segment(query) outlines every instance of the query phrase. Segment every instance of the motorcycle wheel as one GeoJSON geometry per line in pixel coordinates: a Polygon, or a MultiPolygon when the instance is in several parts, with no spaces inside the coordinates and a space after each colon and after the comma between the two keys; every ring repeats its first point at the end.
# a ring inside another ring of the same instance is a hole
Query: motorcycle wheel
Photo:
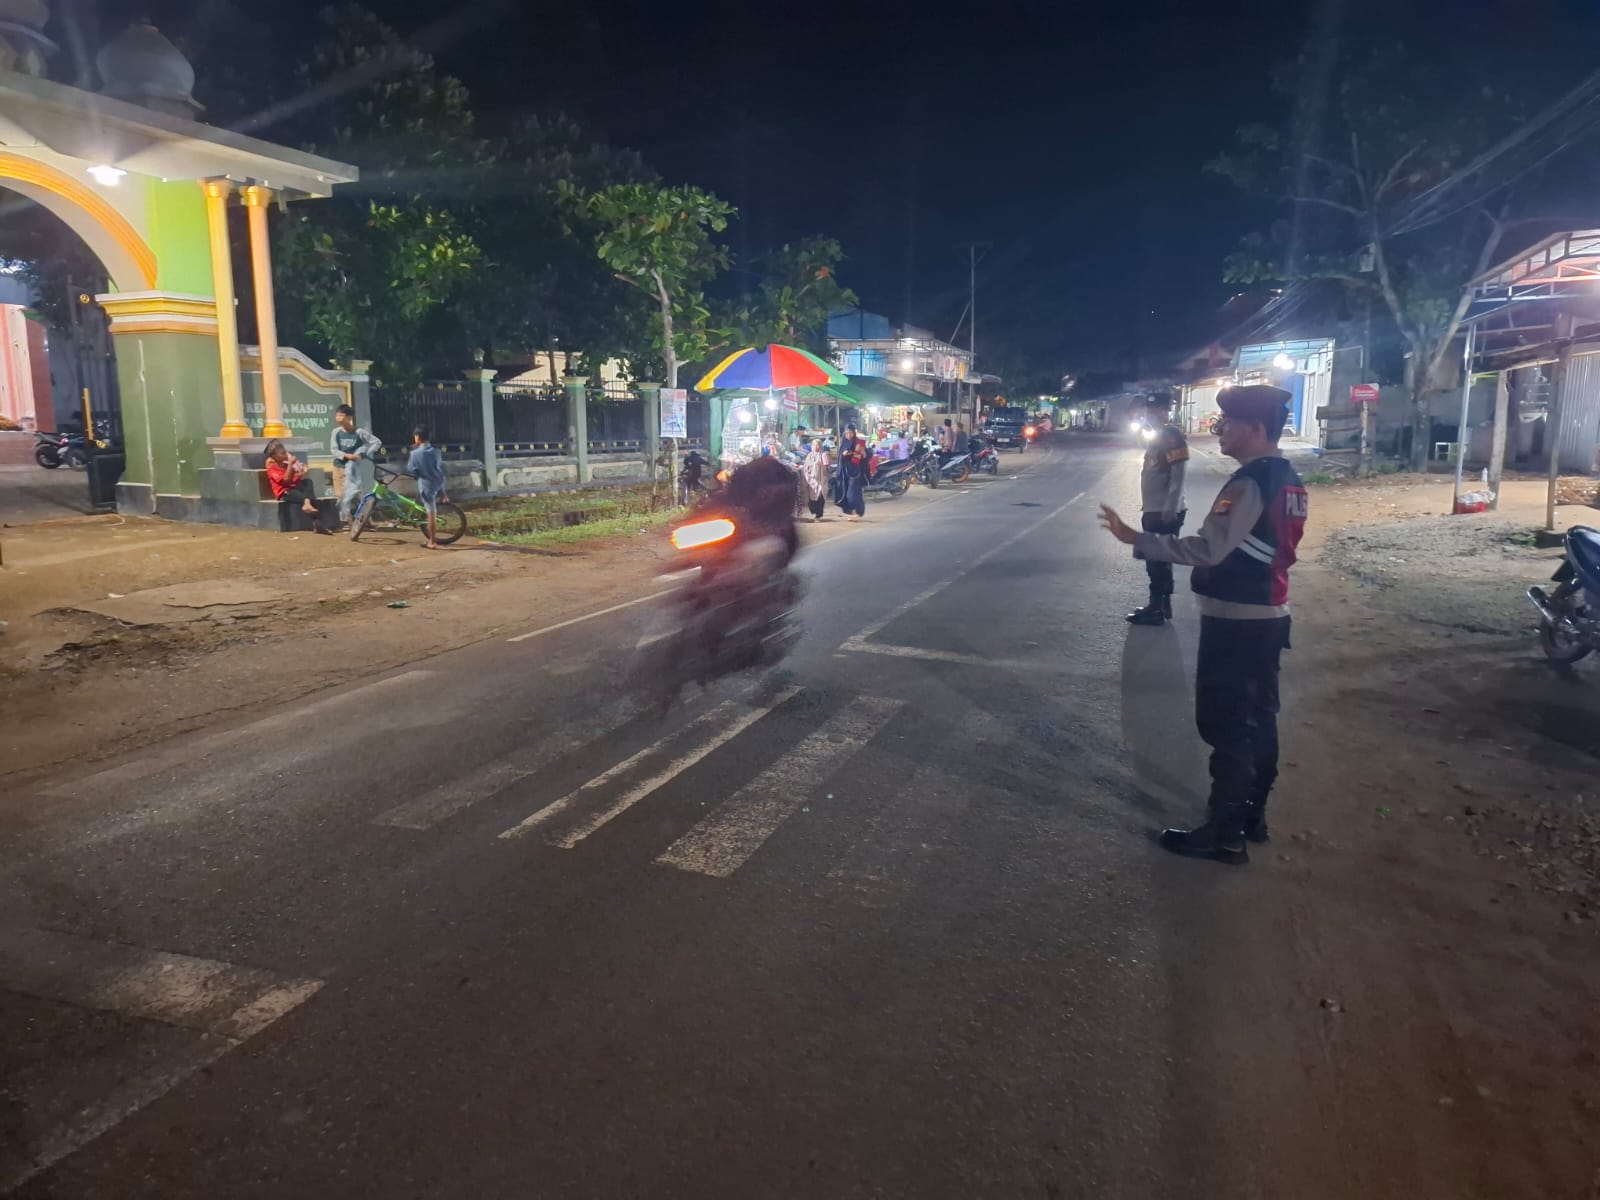
{"type": "Polygon", "coordinates": [[[60,468],[61,461],[57,453],[48,447],[41,446],[36,448],[34,456],[37,464],[43,468],[52,470],[60,468]]]}
{"type": "Polygon", "coordinates": [[[897,498],[909,490],[910,484],[909,478],[903,476],[892,483],[886,491],[886,495],[890,498],[897,498]]]}
{"type": "Polygon", "coordinates": [[[64,461],[69,468],[76,469],[86,469],[88,465],[88,458],[86,452],[80,449],[74,448],[68,450],[64,456],[64,461]]]}
{"type": "Polygon", "coordinates": [[[952,478],[954,483],[959,484],[965,483],[970,477],[971,472],[968,466],[962,465],[952,478]]]}
{"type": "Polygon", "coordinates": [[[1592,652],[1593,647],[1584,641],[1575,631],[1564,628],[1548,621],[1542,621],[1540,627],[1540,644],[1547,658],[1553,665],[1568,666],[1581,660],[1592,652]]]}

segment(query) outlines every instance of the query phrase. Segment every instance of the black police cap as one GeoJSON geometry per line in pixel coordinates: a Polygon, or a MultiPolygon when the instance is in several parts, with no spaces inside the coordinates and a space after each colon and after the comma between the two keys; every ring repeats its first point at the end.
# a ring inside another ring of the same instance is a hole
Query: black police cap
{"type": "Polygon", "coordinates": [[[1225,388],[1217,394],[1217,404],[1223,415],[1268,426],[1285,414],[1292,396],[1287,390],[1271,385],[1257,384],[1225,388]]]}

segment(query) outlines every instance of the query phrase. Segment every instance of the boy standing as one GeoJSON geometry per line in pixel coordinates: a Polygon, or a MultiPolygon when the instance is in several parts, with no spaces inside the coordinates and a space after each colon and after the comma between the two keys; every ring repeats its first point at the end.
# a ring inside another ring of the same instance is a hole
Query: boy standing
{"type": "Polygon", "coordinates": [[[349,405],[340,405],[335,411],[335,426],[331,438],[331,451],[334,462],[342,468],[344,482],[339,511],[341,522],[348,524],[352,518],[354,505],[362,493],[360,465],[362,461],[372,459],[382,450],[381,442],[368,429],[356,427],[354,409],[349,405]]]}
{"type": "Polygon", "coordinates": [[[441,452],[430,444],[430,430],[424,426],[418,426],[413,430],[414,444],[409,457],[407,471],[416,481],[419,500],[427,510],[427,549],[439,549],[436,538],[437,506],[440,501],[449,501],[446,492],[446,476],[441,452]]]}

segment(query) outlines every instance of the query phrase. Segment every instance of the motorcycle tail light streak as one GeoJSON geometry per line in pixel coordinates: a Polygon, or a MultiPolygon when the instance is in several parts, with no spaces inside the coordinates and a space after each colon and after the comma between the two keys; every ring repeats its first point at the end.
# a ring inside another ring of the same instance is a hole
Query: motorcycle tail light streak
{"type": "Polygon", "coordinates": [[[681,551],[696,549],[724,541],[732,537],[737,530],[734,522],[724,517],[711,520],[692,523],[680,527],[671,534],[671,541],[674,547],[681,551]]]}

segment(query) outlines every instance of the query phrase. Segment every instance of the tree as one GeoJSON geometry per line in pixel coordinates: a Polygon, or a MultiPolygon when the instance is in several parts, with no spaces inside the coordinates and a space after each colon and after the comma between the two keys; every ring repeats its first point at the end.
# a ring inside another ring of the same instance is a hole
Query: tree
{"type": "Polygon", "coordinates": [[[456,308],[466,339],[496,355],[549,353],[554,379],[556,349],[584,355],[586,372],[595,374],[604,360],[627,356],[648,339],[648,311],[639,292],[619,281],[594,250],[600,226],[585,207],[564,202],[566,195],[597,192],[620,183],[650,183],[655,179],[636,153],[599,143],[568,117],[521,119],[497,151],[500,164],[479,190],[479,201],[470,214],[473,237],[484,250],[485,269],[456,308]]]}
{"type": "Polygon", "coordinates": [[[600,258],[620,279],[649,297],[658,314],[653,341],[665,367],[666,386],[677,388],[680,363],[698,361],[707,354],[709,312],[702,287],[729,263],[727,251],[712,240],[712,234],[725,230],[736,209],[716,197],[691,186],[668,187],[645,183],[622,183],[602,190],[581,201],[584,209],[597,223],[596,249],[600,258]]]}
{"type": "Polygon", "coordinates": [[[827,318],[834,313],[857,306],[856,293],[838,284],[837,266],[845,257],[838,241],[817,234],[793,246],[786,244],[765,257],[763,276],[758,292],[738,299],[725,320],[729,343],[763,345],[775,342],[807,349],[824,356],[828,353],[827,318]]]}
{"type": "Polygon", "coordinates": [[[213,0],[197,9],[179,41],[197,63],[197,95],[208,106],[207,119],[360,166],[361,182],[340,188],[331,199],[296,207],[288,218],[274,223],[274,274],[282,339],[331,356],[360,355],[374,359],[385,378],[416,377],[445,357],[432,318],[458,297],[482,269],[483,256],[462,216],[493,160],[491,143],[478,133],[466,90],[371,13],[351,3],[323,8],[309,37],[297,24],[258,24],[227,0],[213,0]],[[250,40],[254,54],[237,55],[240,39],[250,40]]]}
{"type": "Polygon", "coordinates": [[[1372,34],[1345,41],[1325,29],[1311,54],[1279,72],[1277,91],[1293,114],[1282,126],[1255,124],[1238,130],[1234,148],[1207,167],[1248,190],[1269,194],[1283,203],[1287,213],[1271,230],[1248,237],[1227,263],[1226,278],[1235,283],[1334,281],[1377,304],[1391,319],[1406,347],[1404,378],[1412,405],[1414,466],[1423,467],[1429,446],[1430,397],[1447,385],[1454,341],[1471,304],[1468,282],[1512,249],[1517,230],[1535,219],[1526,185],[1542,162],[1562,150],[1562,129],[1525,124],[1528,93],[1470,80],[1506,80],[1505,54],[1494,44],[1495,69],[1478,74],[1464,64],[1462,45],[1440,39],[1425,48],[1399,37],[1374,52],[1372,34]]]}

